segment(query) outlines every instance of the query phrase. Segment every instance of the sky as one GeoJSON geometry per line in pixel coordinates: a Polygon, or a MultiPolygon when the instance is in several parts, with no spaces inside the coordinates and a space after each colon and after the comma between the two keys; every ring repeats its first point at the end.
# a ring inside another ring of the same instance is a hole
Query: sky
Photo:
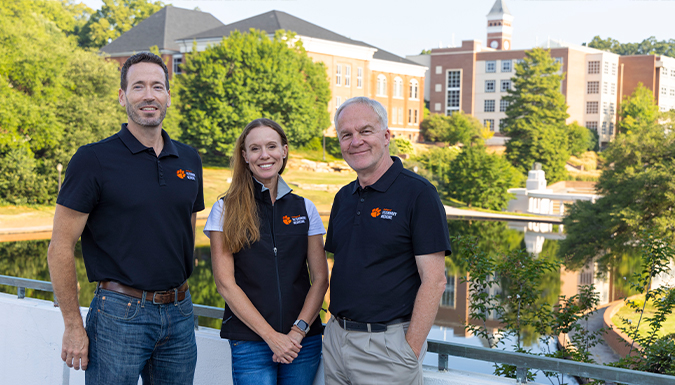
{"type": "MultiPolygon", "coordinates": [[[[182,8],[193,9],[197,7],[202,11],[211,13],[223,23],[227,24],[273,10],[283,11],[317,25],[355,40],[360,40],[400,56],[415,55],[424,49],[453,46],[459,46],[462,40],[479,40],[485,42],[487,22],[486,16],[496,0],[239,0],[164,0],[164,3],[182,8]]],[[[514,19],[513,24],[512,49],[528,49],[545,43],[549,38],[579,45],[598,35],[604,38],[610,37],[624,43],[641,41],[653,35],[659,40],[675,39],[675,30],[672,26],[675,13],[675,0],[567,0],[563,1],[523,0],[504,0],[514,19]]],[[[99,9],[103,0],[81,0],[91,8],[99,9]]]]}

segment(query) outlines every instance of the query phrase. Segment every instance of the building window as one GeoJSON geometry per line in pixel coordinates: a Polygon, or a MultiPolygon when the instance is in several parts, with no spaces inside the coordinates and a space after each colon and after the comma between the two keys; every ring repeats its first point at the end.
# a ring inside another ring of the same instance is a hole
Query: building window
{"type": "Polygon", "coordinates": [[[507,109],[509,105],[509,102],[507,100],[501,99],[500,102],[500,112],[505,112],[507,109]]]}
{"type": "Polygon", "coordinates": [[[504,120],[500,119],[497,121],[497,125],[495,131],[496,132],[500,132],[502,128],[503,121],[504,120]]]}
{"type": "Polygon", "coordinates": [[[598,87],[599,89],[599,82],[597,81],[591,81],[587,83],[587,94],[598,94],[599,92],[598,87]]]}
{"type": "Polygon", "coordinates": [[[603,94],[607,94],[608,92],[608,84],[607,82],[603,82],[603,94]]]}
{"type": "Polygon", "coordinates": [[[608,104],[607,102],[603,102],[603,112],[604,114],[608,114],[609,112],[608,108],[608,104]]]}
{"type": "Polygon", "coordinates": [[[486,67],[485,72],[488,73],[492,73],[496,72],[496,61],[487,61],[485,62],[486,67]]]}
{"type": "Polygon", "coordinates": [[[605,61],[603,64],[604,64],[604,74],[609,74],[609,63],[605,61]]]}
{"type": "Polygon", "coordinates": [[[412,124],[413,123],[412,116],[412,109],[408,109],[408,124],[412,124]]]}
{"type": "Polygon", "coordinates": [[[485,100],[484,103],[484,112],[495,112],[495,100],[485,100]]]}
{"type": "Polygon", "coordinates": [[[485,83],[485,92],[495,92],[495,80],[486,80],[485,83]]]}
{"type": "Polygon", "coordinates": [[[589,114],[597,114],[598,112],[598,102],[596,101],[588,101],[586,105],[586,113],[589,114]]]}
{"type": "Polygon", "coordinates": [[[434,106],[434,110],[437,111],[441,111],[441,103],[435,103],[434,106]]]}
{"type": "Polygon", "coordinates": [[[363,84],[363,68],[359,67],[357,69],[357,83],[356,85],[358,89],[362,88],[363,84]]]}
{"type": "Polygon", "coordinates": [[[609,110],[610,114],[614,114],[615,110],[614,109],[614,103],[610,103],[609,105],[610,111],[609,110]]]}
{"type": "Polygon", "coordinates": [[[494,119],[484,119],[484,126],[490,130],[490,131],[494,131],[494,119]]]}
{"type": "Polygon", "coordinates": [[[501,80],[500,83],[500,91],[502,92],[506,92],[511,89],[511,80],[501,80]]]}
{"type": "Polygon", "coordinates": [[[588,64],[588,74],[599,74],[600,72],[600,62],[598,61],[589,61],[588,64]]]}
{"type": "Polygon", "coordinates": [[[345,81],[344,85],[347,87],[350,87],[351,85],[351,66],[347,66],[346,64],[345,69],[345,81]]]}
{"type": "Polygon", "coordinates": [[[338,109],[342,103],[342,98],[339,96],[337,96],[336,99],[336,107],[334,108],[338,109]]]}
{"type": "Polygon", "coordinates": [[[607,135],[607,122],[604,122],[603,120],[602,125],[602,135],[607,135]]]}
{"type": "Polygon", "coordinates": [[[586,124],[586,128],[597,132],[598,126],[598,122],[596,121],[587,121],[586,124]]]}
{"type": "Polygon", "coordinates": [[[667,75],[668,73],[668,69],[666,67],[662,67],[661,73],[664,75],[667,75]]]}
{"type": "Polygon", "coordinates": [[[446,283],[445,290],[442,296],[441,301],[441,306],[446,307],[455,308],[456,277],[454,275],[450,275],[446,269],[446,283]]]}
{"type": "Polygon", "coordinates": [[[447,100],[446,115],[451,115],[455,111],[459,111],[460,107],[461,78],[461,71],[448,71],[447,86],[447,100]]]}
{"type": "Polygon", "coordinates": [[[341,86],[342,84],[342,65],[338,64],[336,67],[336,84],[337,86],[341,86]]]}
{"type": "Polygon", "coordinates": [[[418,124],[419,122],[418,110],[416,108],[414,111],[414,124],[418,124]]]}
{"type": "Polygon", "coordinates": [[[614,83],[612,83],[611,86],[611,95],[615,95],[616,88],[616,84],[614,83]]]}
{"type": "Polygon", "coordinates": [[[394,80],[394,95],[392,95],[396,98],[403,98],[403,82],[401,78],[397,76],[394,80]]]}
{"type": "Polygon", "coordinates": [[[418,98],[419,85],[417,80],[413,79],[412,79],[409,84],[409,98],[415,100],[419,99],[418,98]]]}
{"type": "Polygon", "coordinates": [[[376,91],[376,95],[379,96],[387,96],[387,80],[385,76],[381,74],[377,76],[376,91]]]}
{"type": "Polygon", "coordinates": [[[561,65],[561,69],[562,69],[563,63],[563,58],[561,57],[557,57],[554,59],[555,63],[557,63],[561,65]]]}
{"type": "Polygon", "coordinates": [[[614,124],[613,122],[609,122],[609,135],[613,135],[614,131],[614,124]]]}
{"type": "Polygon", "coordinates": [[[436,70],[435,68],[436,74],[442,74],[442,66],[436,66],[436,70]]]}
{"type": "Polygon", "coordinates": [[[501,65],[501,72],[512,72],[512,60],[502,60],[501,65]]]}
{"type": "Polygon", "coordinates": [[[435,88],[435,92],[441,92],[442,90],[442,84],[435,84],[434,86],[435,88]]]}
{"type": "Polygon", "coordinates": [[[174,57],[173,60],[173,75],[182,74],[181,66],[182,62],[182,57],[174,57]]]}
{"type": "Polygon", "coordinates": [[[661,93],[662,95],[666,95],[667,93],[667,88],[663,87],[661,89],[661,93]]]}
{"type": "Polygon", "coordinates": [[[399,124],[404,124],[404,112],[403,108],[399,108],[398,111],[398,118],[399,124]]]}
{"type": "Polygon", "coordinates": [[[672,76],[670,77],[675,77],[675,69],[671,69],[670,75],[672,76]]]}
{"type": "Polygon", "coordinates": [[[392,111],[390,118],[390,124],[393,125],[397,124],[397,108],[393,106],[392,111]]]}
{"type": "Polygon", "coordinates": [[[617,73],[617,65],[616,63],[612,63],[612,75],[616,75],[617,73]]]}

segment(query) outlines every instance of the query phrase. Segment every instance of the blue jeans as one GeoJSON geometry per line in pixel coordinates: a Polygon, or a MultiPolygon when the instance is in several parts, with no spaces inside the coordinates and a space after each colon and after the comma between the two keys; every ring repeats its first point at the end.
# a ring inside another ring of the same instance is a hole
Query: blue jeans
{"type": "Polygon", "coordinates": [[[234,385],[312,385],[321,359],[322,339],[320,334],[302,339],[302,347],[296,359],[290,364],[276,363],[272,361],[273,352],[264,341],[246,341],[230,340],[232,355],[232,372],[234,385]]]}
{"type": "Polygon", "coordinates": [[[86,321],[86,329],[89,340],[89,364],[85,374],[85,382],[89,385],[137,385],[139,374],[143,380],[143,384],[179,385],[192,384],[197,357],[197,349],[194,331],[193,308],[189,291],[183,301],[160,305],[114,292],[98,288],[92,301],[86,321]]]}

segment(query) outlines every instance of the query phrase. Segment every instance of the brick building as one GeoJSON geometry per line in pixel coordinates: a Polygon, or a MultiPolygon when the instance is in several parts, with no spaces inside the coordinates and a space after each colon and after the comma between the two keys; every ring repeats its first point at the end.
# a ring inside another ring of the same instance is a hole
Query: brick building
{"type": "MultiPolygon", "coordinates": [[[[566,99],[569,116],[567,123],[576,122],[598,132],[601,145],[605,145],[614,138],[619,104],[623,97],[632,93],[639,81],[652,90],[661,110],[675,109],[675,59],[657,55],[623,56],[587,47],[549,40],[542,47],[550,49],[551,56],[561,64],[565,77],[561,85],[561,91],[566,99]]],[[[487,16],[487,48],[479,40],[463,41],[460,47],[433,49],[428,60],[430,70],[428,74],[429,106],[431,113],[451,114],[460,110],[477,118],[492,130],[499,134],[507,103],[503,98],[512,86],[512,78],[515,74],[514,65],[525,57],[525,50],[510,50],[513,18],[503,0],[497,0],[487,16]]],[[[421,63],[423,59],[419,57],[408,57],[421,63]]]]}
{"type": "MultiPolygon", "coordinates": [[[[393,137],[401,137],[414,141],[419,140],[419,126],[424,108],[424,80],[427,67],[360,41],[353,40],[283,12],[272,11],[227,25],[211,22],[209,17],[215,19],[210,14],[171,7],[165,7],[101,50],[122,63],[134,52],[146,50],[153,45],[157,45],[164,57],[173,61],[172,74],[180,74],[180,63],[196,42],[198,51],[202,51],[209,45],[217,44],[235,30],[246,32],[252,28],[265,31],[272,36],[276,30],[293,31],[302,42],[309,57],[316,62],[325,63],[332,93],[332,99],[328,107],[331,112],[331,123],[337,107],[351,97],[366,96],[380,101],[387,109],[389,117],[388,124],[393,137]],[[180,31],[172,31],[177,19],[172,16],[184,17],[179,23],[180,31]],[[191,31],[185,26],[196,23],[191,31]]],[[[334,135],[333,125],[327,129],[327,135],[334,135]]]]}

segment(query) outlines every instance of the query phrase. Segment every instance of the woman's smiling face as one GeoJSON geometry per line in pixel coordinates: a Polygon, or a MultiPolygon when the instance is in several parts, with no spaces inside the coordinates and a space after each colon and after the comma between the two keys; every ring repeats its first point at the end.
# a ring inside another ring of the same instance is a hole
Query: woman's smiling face
{"type": "Polygon", "coordinates": [[[244,150],[242,150],[242,154],[255,178],[266,186],[270,183],[276,181],[277,176],[283,165],[283,161],[288,152],[288,146],[283,144],[281,137],[275,130],[267,126],[261,126],[251,130],[244,141],[244,150]]]}

